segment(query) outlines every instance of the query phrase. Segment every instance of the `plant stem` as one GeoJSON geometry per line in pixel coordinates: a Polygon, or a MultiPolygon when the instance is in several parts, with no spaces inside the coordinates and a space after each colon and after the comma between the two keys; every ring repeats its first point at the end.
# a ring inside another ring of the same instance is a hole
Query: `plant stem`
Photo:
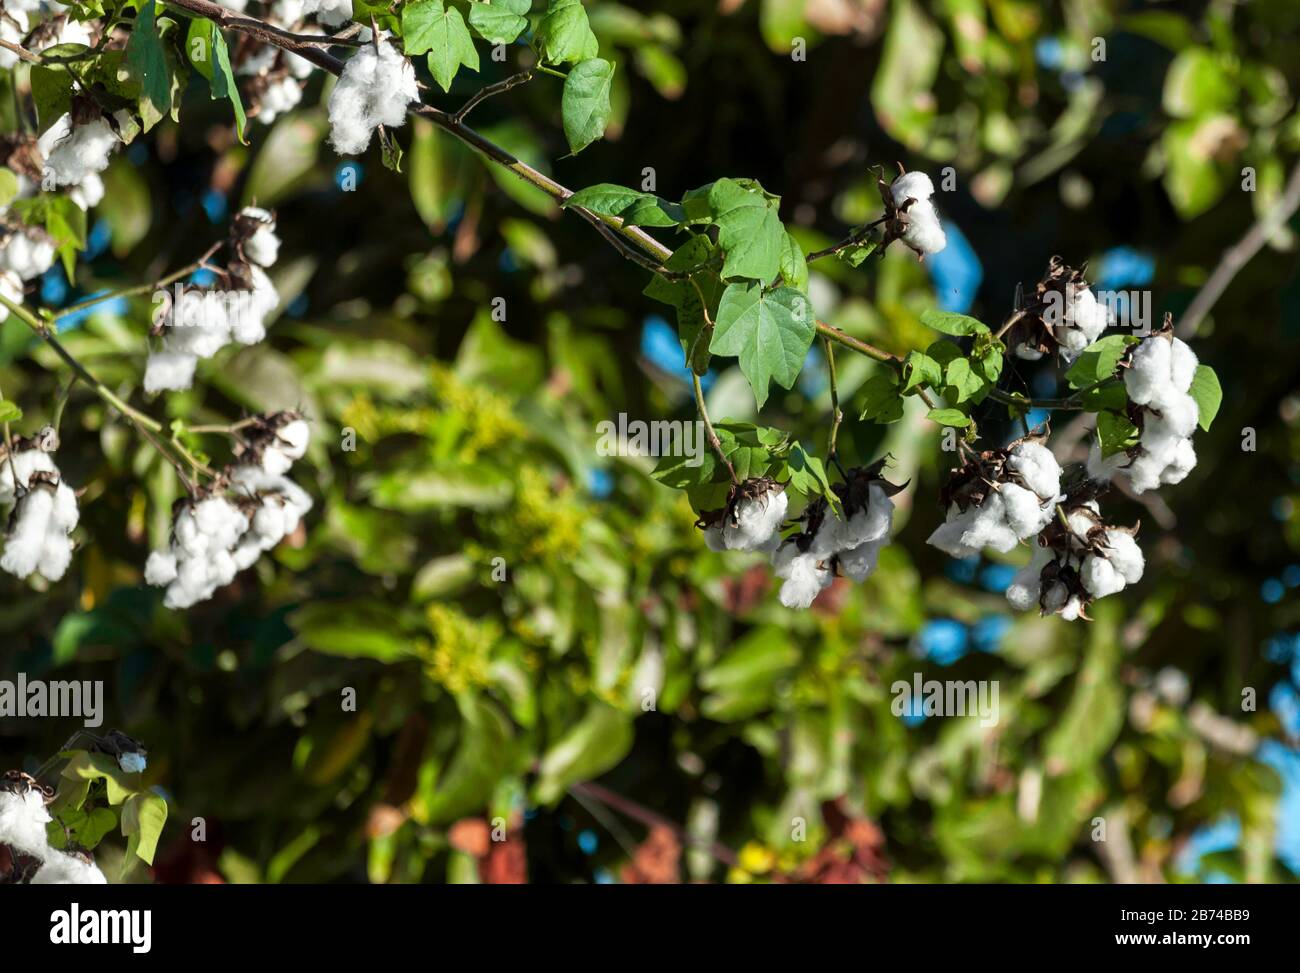
{"type": "Polygon", "coordinates": [[[693,389],[697,410],[704,424],[709,444],[726,467],[733,485],[739,485],[739,481],[732,464],[723,451],[720,441],[713,426],[705,404],[702,387],[699,376],[692,370],[693,389]]]}
{"type": "Polygon", "coordinates": [[[832,421],[828,439],[827,458],[840,472],[842,477],[846,475],[839,462],[837,450],[837,436],[843,417],[839,403],[836,368],[834,357],[833,344],[830,338],[823,336],[824,349],[827,359],[830,389],[832,413],[832,421]]]}
{"type": "Polygon", "coordinates": [[[205,267],[207,261],[224,244],[218,243],[211,247],[196,261],[153,282],[134,286],[117,291],[107,292],[92,296],[62,309],[53,315],[55,321],[108,300],[142,295],[167,286],[196,271],[205,267]]]}

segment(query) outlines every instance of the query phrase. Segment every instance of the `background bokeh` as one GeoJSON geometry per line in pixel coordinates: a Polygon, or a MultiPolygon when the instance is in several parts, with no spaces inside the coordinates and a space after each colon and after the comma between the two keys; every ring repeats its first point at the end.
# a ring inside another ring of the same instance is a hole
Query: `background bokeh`
{"type": "MultiPolygon", "coordinates": [[[[694,416],[675,330],[642,292],[649,276],[513,175],[493,169],[426,121],[403,127],[404,173],[332,154],[317,77],[301,108],[235,142],[226,105],[192,86],[182,112],[114,160],[75,282],[54,268],[33,298],[49,309],[186,264],[223,235],[229,213],[251,200],[276,209],[284,245],[274,275],[283,306],[266,342],[201,363],[196,389],[146,402],[138,389],[147,345],[148,299],[114,301],[64,323],[66,346],[105,381],[157,416],[202,423],[295,406],[313,420],[313,448],[294,474],[318,500],[304,532],[206,603],[174,614],[140,578],[147,552],[163,541],[178,486],[171,469],[79,387],[62,417],[61,469],[86,491],[74,569],[49,589],[0,578],[0,672],[106,680],[110,724],[143,741],[172,813],[153,878],[160,881],[990,881],[1295,881],[1300,875],[1300,317],[1294,223],[1245,265],[1191,342],[1224,383],[1224,404],[1189,479],[1142,504],[1115,495],[1107,506],[1120,522],[1142,521],[1143,583],[1097,605],[1091,625],[1010,615],[1001,592],[1024,555],[956,562],[923,544],[940,517],[936,491],[951,459],[920,410],[887,427],[856,423],[851,397],[877,366],[844,353],[836,359],[850,417],[840,441],[850,460],[891,455],[890,479],[909,480],[879,572],[861,587],[840,582],[805,614],[781,609],[765,564],[705,550],[684,496],[649,479],[654,460],[598,455],[596,424],[621,412],[645,420],[694,416]],[[1001,721],[892,715],[889,685],[924,678],[998,680],[1001,721]],[[684,851],[669,821],[725,847],[684,851]],[[188,840],[193,817],[208,821],[208,842],[188,840]],[[492,818],[504,819],[508,841],[487,841],[492,818]],[[358,712],[340,710],[343,688],[356,688],[358,712]]],[[[753,176],[776,194],[807,250],[827,245],[879,211],[869,164],[954,171],[955,190],[937,195],[951,242],[922,265],[900,247],[856,270],[830,259],[815,263],[811,296],[821,318],[894,352],[930,342],[918,315],[935,304],[997,323],[1057,253],[1104,289],[1149,291],[1153,316],[1183,311],[1229,247],[1277,201],[1300,152],[1300,8],[1290,0],[1197,3],[989,0],[672,0],[632,6],[589,4],[603,56],[616,59],[615,119],[605,140],[567,159],[554,80],[544,77],[476,108],[473,126],[568,186],[642,183],[647,166],[667,198],[722,176],[753,176]]],[[[0,387],[39,426],[68,376],[18,321],[0,325],[0,387]]],[[[822,448],[830,409],[825,363],[816,347],[794,391],[774,390],[762,419],[822,448]]],[[[54,720],[0,720],[0,766],[34,769],[76,728],[54,720]]],[[[738,370],[717,359],[706,384],[713,417],[753,418],[753,397],[738,370]]],[[[486,59],[437,102],[449,109],[513,68],[486,59]]],[[[1050,397],[1058,378],[1048,367],[1018,363],[1006,381],[1050,397]]],[[[1088,439],[1069,413],[1049,419],[1067,458],[1081,459],[1088,439]]],[[[988,402],[979,427],[994,445],[1015,433],[988,402]]],[[[224,462],[220,437],[198,443],[224,462]]]]}

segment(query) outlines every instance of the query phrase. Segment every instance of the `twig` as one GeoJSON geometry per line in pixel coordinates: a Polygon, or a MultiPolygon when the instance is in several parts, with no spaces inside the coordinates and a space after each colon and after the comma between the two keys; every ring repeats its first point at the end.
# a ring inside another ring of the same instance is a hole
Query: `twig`
{"type": "Polygon", "coordinates": [[[831,401],[832,421],[828,439],[827,459],[838,469],[841,475],[847,478],[845,472],[839,463],[837,449],[837,436],[843,417],[839,402],[837,383],[837,376],[834,358],[833,343],[829,338],[824,336],[823,341],[828,367],[831,401]]]}
{"type": "Polygon", "coordinates": [[[705,426],[707,437],[710,445],[727,469],[733,485],[739,485],[739,480],[732,464],[723,451],[720,441],[713,426],[706,407],[699,375],[692,369],[693,389],[697,410],[705,426]]]}
{"type": "Polygon", "coordinates": [[[1185,311],[1177,327],[1177,335],[1184,339],[1195,335],[1202,321],[1238,273],[1259,251],[1267,242],[1300,208],[1300,162],[1291,171],[1283,194],[1273,208],[1257,220],[1240,240],[1223,253],[1216,268],[1185,311]]]}
{"type": "Polygon", "coordinates": [[[488,86],[475,93],[451,118],[453,123],[460,124],[469,113],[481,102],[491,97],[508,91],[531,80],[534,72],[530,69],[511,76],[502,81],[488,86]]]}

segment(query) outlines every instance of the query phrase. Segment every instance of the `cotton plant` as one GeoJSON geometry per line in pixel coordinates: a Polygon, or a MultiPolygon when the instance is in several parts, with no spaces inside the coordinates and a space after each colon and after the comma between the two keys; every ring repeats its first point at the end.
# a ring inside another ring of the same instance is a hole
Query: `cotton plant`
{"type": "MultiPolygon", "coordinates": [[[[107,168],[111,154],[122,143],[112,122],[90,101],[84,99],[76,101],[71,111],[62,115],[38,140],[38,147],[45,160],[48,176],[55,186],[81,186],[88,178],[96,177],[107,168]]],[[[98,194],[102,195],[102,182],[98,194]]]]}
{"type": "Polygon", "coordinates": [[[167,293],[154,328],[159,344],[147,357],[143,384],[146,392],[177,391],[191,388],[198,361],[211,358],[232,342],[244,345],[258,344],[266,335],[266,319],[279,303],[279,296],[265,269],[275,265],[280,245],[274,213],[252,205],[241,210],[232,220],[229,246],[234,257],[215,286],[185,285],[177,298],[167,293]]]}
{"type": "Polygon", "coordinates": [[[0,272],[13,274],[23,281],[29,281],[42,275],[53,266],[56,256],[56,249],[53,239],[43,228],[21,225],[8,227],[0,226],[0,272]]]}
{"type": "Polygon", "coordinates": [[[1051,451],[1035,438],[1028,437],[1007,447],[970,456],[962,466],[951,474],[944,492],[947,502],[947,515],[944,523],[929,536],[928,543],[956,558],[972,557],[987,548],[1003,553],[1011,551],[1021,541],[1036,535],[1054,518],[1056,505],[1063,497],[1060,491],[1061,469],[1051,451]]]}
{"type": "Polygon", "coordinates": [[[1124,383],[1138,435],[1137,444],[1107,458],[1099,441],[1093,443],[1088,462],[1088,471],[1092,478],[1106,482],[1120,475],[1127,479],[1134,493],[1141,494],[1165,485],[1181,483],[1196,465],[1193,435],[1200,421],[1199,405],[1190,392],[1199,364],[1197,357],[1190,347],[1167,328],[1146,339],[1133,349],[1124,374],[1124,383]]]}
{"type": "Polygon", "coordinates": [[[208,599],[294,531],[312,506],[310,495],[286,476],[293,462],[304,455],[309,441],[309,427],[300,414],[287,411],[253,418],[243,427],[241,445],[235,463],[223,470],[208,486],[180,502],[174,514],[168,547],[151,552],[145,566],[145,582],[165,589],[164,605],[172,609],[185,609],[208,599]]]}
{"type": "Polygon", "coordinates": [[[1098,299],[1085,275],[1085,269],[1070,267],[1055,255],[1050,261],[1045,275],[1036,285],[1034,291],[1023,299],[1005,326],[1005,340],[1015,358],[1027,361],[1037,361],[1043,358],[1058,355],[1067,365],[1075,361],[1086,348],[1101,338],[1105,331],[1115,323],[1115,314],[1111,307],[1098,299]]]}
{"type": "Polygon", "coordinates": [[[109,881],[94,859],[95,850],[107,834],[102,825],[86,827],[91,820],[100,821],[108,810],[126,842],[124,872],[137,861],[152,865],[154,849],[167,817],[167,800],[145,786],[141,776],[147,766],[146,751],[137,741],[118,730],[109,730],[101,736],[81,730],[34,776],[15,769],[0,774],[0,847],[8,852],[0,858],[7,866],[3,878],[9,884],[104,885],[109,881]],[[61,760],[69,764],[58,777],[57,790],[40,782],[40,774],[53,771],[61,760]]]}

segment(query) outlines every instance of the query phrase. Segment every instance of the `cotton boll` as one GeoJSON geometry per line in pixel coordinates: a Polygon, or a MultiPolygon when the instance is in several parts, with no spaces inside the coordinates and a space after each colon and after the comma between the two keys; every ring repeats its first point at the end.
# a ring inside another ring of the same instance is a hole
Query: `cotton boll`
{"type": "Polygon", "coordinates": [[[1036,548],[1030,562],[1015,574],[1005,593],[1007,600],[1015,610],[1026,611],[1038,606],[1041,590],[1041,572],[1053,555],[1047,548],[1036,548]]]}
{"type": "Polygon", "coordinates": [[[20,793],[0,789],[0,844],[8,845],[17,852],[43,860],[52,852],[48,844],[46,824],[52,820],[40,792],[33,789],[20,793]]]}
{"type": "Polygon", "coordinates": [[[867,506],[854,512],[842,529],[842,541],[845,549],[850,549],[871,542],[887,539],[892,526],[892,519],[894,507],[893,501],[881,487],[874,483],[869,486],[867,506]]]}
{"type": "Polygon", "coordinates": [[[929,536],[926,542],[955,558],[962,559],[976,555],[979,551],[965,544],[963,538],[975,520],[977,509],[973,508],[961,513],[954,504],[948,511],[948,519],[929,536]]]}
{"type": "Polygon", "coordinates": [[[1164,461],[1147,454],[1139,454],[1130,464],[1126,470],[1131,488],[1137,495],[1157,488],[1161,483],[1161,477],[1167,465],[1164,461]]]}
{"type": "Polygon", "coordinates": [[[31,884],[84,885],[107,885],[107,880],[95,864],[83,861],[79,857],[52,849],[51,855],[31,879],[31,884]]]}
{"type": "Polygon", "coordinates": [[[15,501],[14,485],[16,481],[24,491],[30,485],[32,474],[36,472],[58,473],[57,469],[50,454],[38,448],[28,448],[16,452],[11,462],[8,458],[0,459],[0,504],[9,504],[15,501]]]}
{"type": "Polygon", "coordinates": [[[1061,356],[1067,363],[1075,360],[1091,342],[1087,335],[1081,330],[1074,328],[1065,328],[1057,331],[1056,335],[1059,345],[1059,352],[1061,356]]]}
{"type": "Polygon", "coordinates": [[[887,539],[876,539],[863,542],[858,546],[840,554],[839,561],[843,574],[855,582],[861,583],[876,570],[880,550],[887,544],[887,539]]]}
{"type": "MultiPolygon", "coordinates": [[[[270,125],[281,115],[295,108],[302,101],[302,90],[298,81],[292,77],[284,77],[269,84],[262,94],[256,119],[263,124],[270,125]]],[[[250,254],[250,259],[256,259],[250,254]]],[[[274,262],[274,255],[270,261],[274,262]]],[[[269,262],[263,266],[270,266],[269,262]]]]}
{"type": "Polygon", "coordinates": [[[47,168],[57,186],[79,186],[89,175],[101,172],[107,168],[110,154],[120,141],[107,119],[101,116],[81,124],[73,124],[70,116],[66,114],[47,131],[38,144],[46,160],[47,168]]]}
{"type": "Polygon", "coordinates": [[[249,524],[247,516],[235,506],[223,497],[213,497],[201,501],[194,506],[193,514],[198,530],[210,538],[209,551],[218,550],[228,550],[248,528],[249,524]]]}
{"type": "Polygon", "coordinates": [[[1074,328],[1086,339],[1084,346],[1097,340],[1112,322],[1112,314],[1110,309],[1098,300],[1090,288],[1082,288],[1074,287],[1073,292],[1073,301],[1066,309],[1066,323],[1074,328]]]}
{"type": "Polygon", "coordinates": [[[275,0],[271,5],[272,20],[287,27],[295,25],[303,19],[306,13],[306,3],[302,0],[275,0]]]}
{"type": "MultiPolygon", "coordinates": [[[[735,523],[725,522],[723,532],[725,545],[730,550],[754,551],[769,543],[773,534],[779,531],[785,519],[788,507],[788,498],[784,490],[773,490],[760,497],[742,498],[736,505],[734,511],[735,523]]],[[[277,433],[281,439],[287,439],[290,427],[294,427],[294,438],[300,441],[300,445],[295,447],[299,458],[305,452],[308,430],[305,422],[296,419],[277,433]]]]}
{"type": "Polygon", "coordinates": [[[1068,621],[1074,621],[1079,617],[1083,610],[1083,606],[1080,598],[1076,595],[1071,595],[1059,612],[1061,619],[1068,621]]]}
{"type": "Polygon", "coordinates": [[[1176,390],[1181,393],[1186,393],[1191,386],[1198,363],[1197,356],[1185,342],[1175,337],[1171,343],[1171,381],[1176,390]]]}
{"type": "Polygon", "coordinates": [[[141,773],[146,769],[147,763],[145,755],[139,751],[133,752],[122,753],[118,755],[118,763],[120,768],[127,773],[141,773]]]}
{"type": "Polygon", "coordinates": [[[1130,365],[1124,376],[1125,387],[1130,401],[1140,405],[1145,405],[1155,399],[1165,398],[1171,390],[1171,365],[1172,347],[1170,341],[1160,336],[1153,336],[1144,340],[1133,352],[1130,365]]]}
{"type": "Polygon", "coordinates": [[[982,505],[975,509],[976,513],[965,533],[961,536],[961,545],[974,551],[989,547],[1000,552],[1006,552],[1014,548],[1019,538],[1007,523],[1005,503],[1000,493],[993,493],[987,497],[982,505]]]}
{"type": "Polygon", "coordinates": [[[51,582],[59,581],[66,572],[71,562],[74,546],[72,541],[62,530],[52,529],[47,531],[36,568],[38,573],[51,582]]]}
{"type": "Polygon", "coordinates": [[[1027,361],[1037,361],[1043,358],[1044,352],[1023,342],[1016,345],[1013,350],[1013,354],[1019,359],[1027,361]]]}
{"type": "Polygon", "coordinates": [[[1030,440],[1018,444],[1008,453],[1007,466],[1022,479],[1025,485],[1042,500],[1054,500],[1060,492],[1060,482],[1061,468],[1051,450],[1030,440]]]}
{"type": "Polygon", "coordinates": [[[1142,578],[1145,564],[1144,556],[1134,537],[1126,531],[1112,529],[1107,532],[1106,538],[1107,558],[1111,564],[1122,577],[1126,584],[1135,584],[1142,578]]]}
{"type": "Polygon", "coordinates": [[[105,188],[102,178],[96,173],[88,173],[79,186],[72,188],[69,193],[69,197],[82,211],[87,211],[100,203],[105,195],[105,188]]]}
{"type": "Polygon", "coordinates": [[[12,233],[0,243],[0,272],[8,271],[25,281],[33,279],[45,273],[53,264],[56,254],[52,240],[41,231],[23,227],[12,233]]]}
{"type": "Polygon", "coordinates": [[[407,105],[419,98],[414,69],[391,43],[384,42],[377,53],[373,45],[365,45],[347,62],[342,75],[330,95],[328,110],[331,127],[331,141],[338,153],[345,155],[360,154],[369,144],[373,129],[379,125],[398,127],[405,123],[407,105]]]}
{"type": "MultiPolygon", "coordinates": [[[[822,590],[830,585],[833,580],[830,570],[811,552],[801,553],[797,552],[784,561],[784,574],[779,566],[777,570],[778,576],[786,579],[779,593],[780,602],[787,608],[807,608],[822,590]]],[[[794,544],[787,544],[778,550],[778,555],[786,548],[794,548],[794,544]]]]}
{"type": "Polygon", "coordinates": [[[351,18],[352,12],[351,0],[306,0],[305,9],[309,12],[315,12],[318,21],[327,26],[336,27],[345,23],[351,18]]]}
{"type": "Polygon", "coordinates": [[[1044,613],[1051,614],[1058,612],[1066,605],[1069,594],[1067,587],[1062,582],[1054,582],[1043,595],[1041,603],[1044,613]]]}
{"type": "MultiPolygon", "coordinates": [[[[1199,411],[1195,401],[1186,393],[1176,393],[1157,405],[1160,415],[1158,420],[1175,438],[1184,438],[1193,435],[1199,421],[1199,411]]],[[[1153,418],[1149,412],[1145,424],[1150,425],[1153,418]]]]}
{"type": "Polygon", "coordinates": [[[43,553],[54,502],[53,491],[43,487],[37,487],[26,494],[19,500],[15,509],[15,524],[6,540],[3,554],[0,558],[0,568],[19,578],[26,578],[35,571],[43,553]]]}
{"type": "Polygon", "coordinates": [[[177,391],[189,389],[192,385],[198,358],[190,353],[165,351],[149,353],[143,383],[146,392],[153,393],[166,390],[177,391]]]}
{"type": "Polygon", "coordinates": [[[1178,444],[1170,461],[1161,473],[1160,478],[1161,483],[1171,485],[1179,483],[1187,476],[1196,465],[1197,459],[1191,439],[1182,439],[1178,444]]]}
{"type": "Polygon", "coordinates": [[[1094,555],[1089,555],[1084,558],[1080,576],[1083,585],[1094,598],[1102,598],[1120,592],[1126,585],[1125,579],[1108,559],[1094,555]]]}
{"type": "Polygon", "coordinates": [[[148,584],[154,586],[165,586],[170,584],[177,578],[177,558],[174,552],[170,550],[156,550],[150,553],[145,566],[145,579],[148,584]]]}
{"type": "MultiPolygon", "coordinates": [[[[787,499],[783,490],[768,495],[766,501],[752,501],[738,505],[736,512],[738,519],[744,523],[745,518],[742,514],[742,507],[750,511],[752,521],[755,517],[764,523],[771,522],[774,530],[784,520],[787,503],[787,499]]],[[[307,422],[301,419],[293,419],[276,432],[277,441],[276,446],[292,460],[301,459],[305,454],[310,438],[310,428],[307,422]]]]}
{"type": "Polygon", "coordinates": [[[1003,500],[1007,522],[1011,530],[1021,539],[1035,535],[1051,520],[1054,511],[1050,505],[1044,510],[1041,502],[1036,494],[1013,483],[1006,482],[1000,485],[1000,494],[1003,500]]]}
{"type": "Polygon", "coordinates": [[[271,71],[279,54],[279,48],[268,43],[256,49],[237,67],[236,72],[241,75],[248,76],[255,76],[271,71]]]}
{"type": "Polygon", "coordinates": [[[79,521],[79,511],[75,491],[65,483],[60,482],[55,490],[53,508],[51,516],[51,526],[68,533],[75,529],[79,521]]]}
{"type": "MultiPolygon", "coordinates": [[[[276,234],[276,224],[269,211],[256,207],[245,207],[239,215],[257,221],[257,229],[243,243],[243,251],[245,256],[254,263],[264,268],[272,267],[277,259],[281,241],[276,234]]],[[[294,90],[298,90],[295,83],[294,90]]]]}

